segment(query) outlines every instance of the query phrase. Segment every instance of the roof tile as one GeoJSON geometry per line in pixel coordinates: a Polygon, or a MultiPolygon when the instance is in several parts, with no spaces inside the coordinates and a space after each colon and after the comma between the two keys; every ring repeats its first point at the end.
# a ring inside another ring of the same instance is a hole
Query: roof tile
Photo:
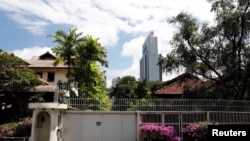
{"type": "Polygon", "coordinates": [[[163,94],[165,95],[172,94],[170,95],[174,94],[179,95],[183,94],[185,90],[190,89],[188,90],[193,90],[199,87],[200,87],[203,82],[197,77],[195,77],[188,73],[185,73],[171,80],[164,86],[160,89],[155,91],[154,94],[163,94]]]}
{"type": "Polygon", "coordinates": [[[67,65],[63,63],[60,64],[56,66],[53,65],[54,61],[55,60],[43,60],[31,59],[33,60],[28,60],[26,61],[30,64],[29,67],[32,68],[40,67],[49,68],[67,68],[67,65]]]}

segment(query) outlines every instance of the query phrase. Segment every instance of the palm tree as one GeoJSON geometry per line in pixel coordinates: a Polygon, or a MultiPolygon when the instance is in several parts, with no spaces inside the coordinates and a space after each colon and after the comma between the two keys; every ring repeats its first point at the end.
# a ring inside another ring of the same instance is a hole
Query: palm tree
{"type": "Polygon", "coordinates": [[[54,63],[55,66],[62,62],[65,62],[68,66],[67,71],[67,75],[68,83],[70,83],[70,79],[71,75],[70,69],[72,66],[74,62],[72,59],[72,58],[75,54],[75,47],[81,42],[85,40],[85,38],[81,36],[83,32],[77,33],[77,28],[76,27],[74,28],[69,29],[69,33],[64,32],[66,31],[60,30],[56,31],[55,34],[51,35],[48,36],[54,38],[54,40],[53,42],[55,42],[59,44],[53,48],[52,47],[53,54],[54,52],[56,56],[58,56],[54,63]]]}

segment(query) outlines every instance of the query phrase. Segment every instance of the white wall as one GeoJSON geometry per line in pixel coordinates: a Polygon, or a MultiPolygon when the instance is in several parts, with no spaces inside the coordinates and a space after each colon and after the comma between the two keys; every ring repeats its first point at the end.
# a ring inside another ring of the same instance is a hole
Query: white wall
{"type": "Polygon", "coordinates": [[[109,113],[101,112],[69,112],[69,111],[64,114],[63,119],[63,140],[66,141],[73,141],[71,140],[80,141],[136,141],[137,139],[137,115],[134,111],[134,113],[128,112],[121,113],[117,113],[107,112],[109,113]]]}
{"type": "Polygon", "coordinates": [[[49,72],[53,72],[55,73],[55,77],[53,82],[49,81],[49,83],[51,83],[53,85],[57,85],[58,80],[65,81],[63,82],[67,81],[66,74],[67,74],[67,70],[66,68],[64,69],[59,69],[53,68],[49,69],[39,68],[35,68],[37,69],[32,69],[37,72],[41,72],[43,73],[42,75],[42,79],[46,81],[47,81],[48,74],[49,72]]]}

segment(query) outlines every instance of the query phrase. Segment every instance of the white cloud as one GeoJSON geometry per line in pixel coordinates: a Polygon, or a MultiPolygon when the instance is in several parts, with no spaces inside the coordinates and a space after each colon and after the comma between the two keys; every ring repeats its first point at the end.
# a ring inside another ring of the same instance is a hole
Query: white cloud
{"type": "Polygon", "coordinates": [[[19,50],[14,50],[13,53],[17,56],[26,60],[32,59],[32,58],[40,56],[42,54],[47,52],[48,51],[52,53],[51,50],[51,48],[49,47],[45,47],[33,46],[35,47],[30,47],[19,50]]]}
{"type": "Polygon", "coordinates": [[[26,25],[27,26],[23,27],[35,35],[41,35],[43,34],[43,30],[46,25],[48,25],[48,23],[44,21],[38,19],[32,20],[34,19],[29,19],[29,17],[26,17],[18,13],[14,13],[12,14],[8,14],[10,18],[22,25],[26,25]]]}
{"type": "MultiPolygon", "coordinates": [[[[48,33],[43,33],[45,28],[49,25],[63,24],[64,25],[76,26],[85,34],[90,34],[100,39],[101,44],[108,48],[115,47],[120,40],[119,34],[121,31],[129,35],[133,35],[134,39],[123,43],[121,56],[132,57],[132,62],[130,67],[124,70],[117,69],[115,70],[108,70],[108,85],[110,85],[111,79],[114,77],[130,74],[139,77],[139,61],[141,54],[141,47],[148,32],[153,31],[158,38],[158,46],[159,53],[168,53],[171,49],[168,44],[174,30],[173,26],[172,26],[167,23],[167,19],[178,14],[180,11],[187,11],[202,22],[211,22],[213,19],[213,15],[210,11],[210,4],[205,0],[153,0],[91,0],[76,0],[72,1],[68,0],[49,0],[51,1],[37,0],[33,1],[27,0],[21,0],[11,1],[1,0],[0,5],[0,9],[7,11],[9,17],[20,24],[24,28],[34,34],[46,34],[48,33]]],[[[35,53],[37,49],[47,50],[50,47],[29,47],[29,48],[14,51],[14,53],[26,58],[32,57],[30,52],[35,53]]],[[[35,56],[39,54],[31,54],[35,56]]]]}
{"type": "Polygon", "coordinates": [[[33,33],[41,33],[43,28],[44,28],[49,24],[65,24],[80,27],[85,33],[93,35],[100,38],[102,42],[105,46],[113,46],[117,43],[119,38],[118,35],[119,31],[124,31],[130,33],[144,33],[158,25],[164,24],[167,18],[175,15],[182,10],[188,10],[195,16],[200,18],[200,20],[208,20],[212,18],[209,13],[210,8],[208,4],[205,0],[192,0],[186,1],[180,0],[174,1],[158,0],[154,1],[150,0],[140,0],[136,1],[132,0],[91,0],[76,0],[72,1],[64,0],[59,1],[55,0],[45,1],[40,0],[32,1],[27,0],[11,1],[4,1],[2,0],[0,4],[0,8],[8,11],[11,17],[25,28],[33,33]]]}

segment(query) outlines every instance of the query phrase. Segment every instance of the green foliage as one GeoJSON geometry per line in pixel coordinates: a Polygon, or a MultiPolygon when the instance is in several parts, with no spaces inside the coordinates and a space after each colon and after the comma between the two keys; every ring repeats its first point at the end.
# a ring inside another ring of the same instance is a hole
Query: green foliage
{"type": "Polygon", "coordinates": [[[95,91],[98,90],[103,89],[101,90],[106,91],[105,87],[106,84],[104,74],[99,65],[106,67],[108,66],[108,62],[106,60],[106,51],[104,47],[98,42],[98,38],[96,39],[95,39],[91,36],[87,36],[85,41],[80,43],[76,48],[76,55],[75,57],[77,61],[76,62],[74,68],[74,73],[75,81],[78,82],[78,87],[79,85],[82,95],[83,93],[85,97],[93,97],[93,93],[95,96],[95,91]]]}
{"type": "Polygon", "coordinates": [[[0,67],[1,65],[0,72],[0,92],[5,91],[25,91],[30,90],[34,85],[35,87],[36,77],[35,72],[28,68],[27,69],[26,63],[21,59],[11,54],[4,52],[0,52],[0,67]]]}
{"type": "Polygon", "coordinates": [[[101,67],[108,67],[108,62],[106,61],[107,53],[105,48],[99,43],[98,38],[95,38],[89,35],[85,36],[81,36],[84,34],[81,32],[78,33],[77,28],[70,28],[69,33],[59,30],[54,34],[49,36],[54,38],[54,42],[58,43],[58,46],[51,49],[59,58],[55,61],[55,65],[63,61],[68,65],[68,72],[67,77],[70,78],[69,85],[73,80],[76,85],[78,89],[79,95],[80,97],[89,98],[93,99],[101,103],[105,110],[107,110],[110,108],[111,102],[107,100],[106,84],[106,80],[104,75],[104,71],[102,71],[101,67]]]}
{"type": "Polygon", "coordinates": [[[27,117],[29,118],[24,118],[24,119],[18,122],[12,122],[0,125],[0,137],[29,137],[31,134],[31,127],[32,125],[31,118],[27,117]]]}
{"type": "Polygon", "coordinates": [[[1,92],[0,104],[1,108],[0,109],[0,123],[9,122],[17,120],[19,117],[23,117],[29,115],[28,105],[28,101],[31,96],[32,95],[28,92],[32,89],[33,89],[37,82],[35,72],[30,69],[27,67],[27,63],[23,60],[17,57],[12,54],[4,52],[1,49],[0,54],[0,67],[1,65],[0,72],[0,94],[1,92]],[[12,113],[11,115],[8,113],[12,113]]]}
{"type": "Polygon", "coordinates": [[[147,99],[152,98],[152,93],[156,90],[162,87],[163,83],[162,81],[155,81],[139,80],[135,80],[137,79],[133,76],[131,76],[127,75],[119,79],[116,85],[117,86],[112,87],[109,92],[110,97],[118,98],[122,98],[141,99],[147,99]]]}
{"type": "Polygon", "coordinates": [[[13,130],[15,131],[14,136],[17,137],[30,137],[31,133],[31,129],[32,125],[31,118],[24,118],[22,121],[18,122],[16,128],[13,130]]]}
{"type": "Polygon", "coordinates": [[[120,98],[137,98],[136,93],[135,95],[135,91],[137,87],[137,82],[135,77],[134,76],[130,76],[128,75],[129,76],[125,76],[119,79],[116,85],[112,90],[110,94],[111,97],[120,98]]]}
{"type": "Polygon", "coordinates": [[[172,47],[172,51],[164,57],[160,55],[159,63],[166,72],[170,72],[177,71],[184,68],[186,71],[202,77],[203,78],[214,82],[216,89],[212,89],[216,91],[206,89],[207,93],[217,93],[220,98],[235,99],[246,99],[249,95],[248,87],[250,84],[250,76],[249,72],[250,68],[250,47],[249,43],[250,27],[250,18],[249,1],[232,1],[212,0],[208,0],[212,6],[211,12],[215,12],[215,25],[210,25],[207,23],[201,23],[186,12],[182,12],[169,20],[169,24],[174,24],[178,26],[178,31],[174,34],[170,43],[172,47]]]}
{"type": "Polygon", "coordinates": [[[162,81],[147,81],[148,85],[148,87],[150,90],[150,95],[157,90],[161,89],[164,85],[164,82],[162,81]]]}
{"type": "Polygon", "coordinates": [[[100,111],[110,111],[112,107],[112,104],[110,98],[106,95],[102,94],[104,95],[98,95],[99,97],[95,99],[92,99],[92,104],[89,104],[87,109],[100,111]]]}
{"type": "Polygon", "coordinates": [[[128,103],[128,107],[127,111],[150,111],[155,108],[155,106],[154,102],[150,99],[137,99],[128,103]]]}
{"type": "Polygon", "coordinates": [[[138,83],[137,87],[135,91],[136,95],[136,98],[140,98],[138,99],[145,98],[150,98],[151,96],[151,94],[148,82],[147,80],[142,80],[144,81],[138,81],[138,83]]]}
{"type": "Polygon", "coordinates": [[[55,60],[54,64],[55,66],[59,64],[59,63],[63,63],[65,62],[68,66],[68,70],[67,74],[68,82],[71,75],[70,70],[74,62],[72,59],[73,56],[75,56],[75,47],[81,42],[85,40],[83,36],[82,38],[82,33],[77,33],[77,28],[71,28],[67,34],[65,31],[61,30],[56,31],[55,34],[50,35],[47,37],[51,37],[55,40],[52,41],[58,44],[58,45],[52,48],[53,54],[54,52],[56,56],[60,56],[55,60]]]}

